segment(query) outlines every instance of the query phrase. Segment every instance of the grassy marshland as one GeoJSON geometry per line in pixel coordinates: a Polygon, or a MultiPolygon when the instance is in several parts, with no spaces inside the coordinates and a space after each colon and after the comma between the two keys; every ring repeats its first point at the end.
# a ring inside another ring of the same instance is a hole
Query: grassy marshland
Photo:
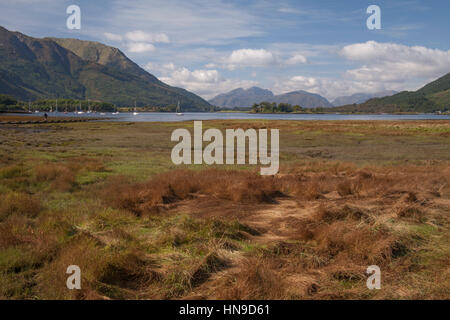
{"type": "Polygon", "coordinates": [[[209,168],[198,166],[176,168],[170,161],[171,131],[182,126],[192,127],[192,123],[114,123],[102,122],[26,125],[0,125],[0,299],[168,299],[191,298],[272,299],[408,299],[450,299],[449,265],[450,159],[450,121],[444,121],[304,121],[203,121],[203,128],[280,128],[280,173],[275,177],[260,177],[257,168],[249,166],[209,168]],[[373,263],[381,267],[383,289],[370,291],[366,287],[365,269],[373,263]],[[82,290],[67,290],[65,269],[72,264],[80,266],[82,273],[82,290]]]}

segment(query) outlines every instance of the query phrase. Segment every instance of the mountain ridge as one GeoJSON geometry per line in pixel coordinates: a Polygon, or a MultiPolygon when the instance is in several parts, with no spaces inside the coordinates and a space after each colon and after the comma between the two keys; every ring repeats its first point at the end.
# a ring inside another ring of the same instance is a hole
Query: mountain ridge
{"type": "Polygon", "coordinates": [[[61,98],[86,99],[99,100],[116,104],[120,106],[133,105],[135,100],[138,106],[174,106],[179,101],[185,111],[207,111],[211,110],[211,105],[202,98],[181,88],[172,87],[160,81],[154,76],[141,68],[122,53],[119,49],[96,42],[75,39],[45,38],[33,38],[18,32],[10,31],[0,25],[0,93],[10,95],[22,100],[61,98]]]}
{"type": "Polygon", "coordinates": [[[427,84],[418,90],[416,91],[403,91],[388,97],[376,98],[371,99],[361,104],[355,105],[350,105],[332,108],[333,110],[341,112],[366,112],[370,113],[377,112],[422,112],[431,113],[439,111],[446,111],[450,110],[450,73],[448,73],[443,76],[427,84]]]}
{"type": "Polygon", "coordinates": [[[370,99],[375,98],[390,96],[396,94],[397,92],[393,90],[385,90],[383,91],[377,92],[372,94],[368,93],[359,92],[348,96],[341,96],[336,98],[332,101],[330,102],[335,106],[339,106],[351,104],[357,103],[355,104],[363,103],[370,99]]]}
{"type": "Polygon", "coordinates": [[[252,87],[247,89],[239,88],[233,90],[219,95],[208,101],[212,104],[221,107],[246,107],[250,108],[253,104],[263,102],[288,103],[294,105],[299,105],[306,108],[323,107],[333,107],[333,105],[325,98],[319,95],[302,90],[294,91],[278,95],[274,95],[270,90],[264,89],[257,87],[252,87]]]}

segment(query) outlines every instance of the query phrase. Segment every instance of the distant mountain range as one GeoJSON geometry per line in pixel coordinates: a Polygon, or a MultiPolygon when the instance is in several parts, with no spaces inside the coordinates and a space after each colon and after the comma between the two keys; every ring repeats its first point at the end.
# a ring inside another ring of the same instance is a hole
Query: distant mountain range
{"type": "Polygon", "coordinates": [[[416,91],[405,91],[386,97],[371,99],[363,103],[355,105],[349,105],[333,108],[333,111],[350,112],[384,112],[388,113],[395,112],[425,112],[450,111],[450,72],[442,77],[426,85],[422,88],[416,91]]]}
{"type": "Polygon", "coordinates": [[[274,96],[272,92],[268,90],[256,87],[252,87],[248,89],[239,88],[223,94],[218,95],[208,102],[214,105],[220,107],[251,107],[254,103],[258,103],[264,101],[271,101],[274,96]]]}
{"type": "Polygon", "coordinates": [[[256,87],[251,87],[253,88],[245,89],[239,88],[224,94],[223,93],[208,101],[213,105],[220,107],[243,107],[241,108],[250,107],[256,103],[265,102],[288,103],[292,105],[298,105],[304,108],[308,108],[323,107],[328,108],[333,106],[327,99],[319,95],[300,90],[279,95],[275,95],[269,90],[263,89],[256,87]]]}
{"type": "Polygon", "coordinates": [[[373,94],[363,93],[358,93],[348,96],[342,96],[337,98],[332,101],[333,106],[340,106],[352,104],[358,104],[363,103],[369,100],[369,99],[388,96],[392,96],[398,92],[390,90],[384,90],[386,91],[381,91],[373,94]]]}
{"type": "Polygon", "coordinates": [[[304,108],[316,108],[318,107],[329,108],[334,106],[325,98],[317,94],[307,92],[302,90],[297,91],[290,92],[283,94],[274,96],[273,102],[280,103],[287,103],[293,105],[298,105],[304,108]]]}
{"type": "Polygon", "coordinates": [[[211,105],[199,96],[180,88],[172,87],[162,82],[130,60],[118,49],[96,42],[68,39],[47,38],[41,39],[33,38],[18,32],[12,32],[0,26],[0,94],[7,94],[21,100],[49,99],[62,98],[99,100],[116,104],[120,106],[133,106],[135,101],[138,106],[162,106],[175,105],[180,101],[183,111],[193,111],[210,110],[211,105]]]}

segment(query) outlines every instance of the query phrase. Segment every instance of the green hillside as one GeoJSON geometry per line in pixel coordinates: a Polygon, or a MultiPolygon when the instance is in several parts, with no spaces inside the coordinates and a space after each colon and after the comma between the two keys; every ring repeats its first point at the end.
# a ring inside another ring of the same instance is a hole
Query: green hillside
{"type": "Polygon", "coordinates": [[[120,50],[95,42],[84,41],[73,39],[58,39],[50,38],[38,39],[26,36],[17,32],[11,32],[4,28],[0,27],[0,93],[10,95],[20,100],[52,99],[59,98],[103,101],[121,106],[131,106],[136,101],[137,106],[166,107],[175,106],[179,101],[184,111],[207,111],[211,110],[211,105],[200,97],[183,89],[169,86],[141,68],[126,57],[120,50]]]}
{"type": "Polygon", "coordinates": [[[420,112],[431,113],[439,111],[450,111],[450,73],[426,85],[422,88],[414,92],[406,91],[387,97],[371,99],[364,103],[360,104],[349,105],[333,108],[332,111],[347,112],[362,112],[375,113],[382,112],[386,113],[395,112],[420,112]]]}
{"type": "Polygon", "coordinates": [[[417,91],[419,93],[423,93],[427,95],[431,95],[432,94],[441,92],[450,89],[450,73],[449,73],[444,76],[426,85],[422,88],[417,91]]]}

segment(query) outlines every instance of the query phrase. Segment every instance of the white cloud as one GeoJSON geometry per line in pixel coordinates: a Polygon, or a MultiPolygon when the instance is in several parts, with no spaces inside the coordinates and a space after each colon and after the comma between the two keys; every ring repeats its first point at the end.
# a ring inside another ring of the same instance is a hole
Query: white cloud
{"type": "Polygon", "coordinates": [[[239,87],[247,88],[259,84],[255,81],[245,80],[226,79],[216,70],[200,69],[192,71],[184,67],[179,68],[175,68],[173,64],[168,64],[160,66],[150,63],[145,68],[149,71],[154,71],[156,70],[165,75],[158,78],[161,79],[160,80],[172,86],[182,87],[199,95],[206,99],[210,99],[221,93],[229,91],[239,87]]]}
{"type": "Polygon", "coordinates": [[[107,32],[105,32],[104,35],[108,40],[117,41],[122,41],[123,37],[121,35],[107,32]]]}
{"type": "Polygon", "coordinates": [[[324,97],[325,97],[330,101],[337,97],[342,96],[351,95],[357,93],[374,93],[389,89],[390,90],[401,91],[401,84],[386,84],[382,82],[370,81],[364,81],[366,82],[341,79],[320,78],[304,76],[295,76],[285,79],[278,79],[275,81],[273,89],[274,93],[279,94],[293,91],[302,90],[313,93],[319,94],[324,97]]]}
{"type": "Polygon", "coordinates": [[[340,55],[350,60],[362,62],[364,65],[359,68],[346,71],[346,77],[353,80],[362,81],[406,82],[412,78],[427,79],[435,78],[442,75],[450,70],[450,50],[446,51],[436,49],[432,49],[421,46],[409,46],[392,43],[380,43],[373,41],[369,41],[364,43],[359,43],[346,46],[339,52],[340,55]]]}
{"type": "Polygon", "coordinates": [[[279,56],[286,56],[279,52],[274,53],[265,49],[241,49],[232,51],[229,55],[216,58],[217,63],[209,63],[204,66],[208,68],[213,68],[222,67],[231,70],[242,68],[255,67],[265,67],[289,65],[294,65],[307,63],[306,57],[300,53],[296,53],[289,58],[285,60],[279,56]]]}
{"type": "Polygon", "coordinates": [[[295,54],[290,58],[285,61],[285,64],[290,65],[303,64],[307,63],[307,60],[305,56],[301,54],[295,54]]]}
{"type": "Polygon", "coordinates": [[[168,74],[176,69],[176,67],[173,63],[169,63],[161,64],[149,62],[145,66],[144,64],[144,69],[153,74],[156,73],[160,74],[161,75],[168,75],[168,74]]]}
{"type": "Polygon", "coordinates": [[[225,64],[228,69],[233,70],[237,68],[250,67],[259,67],[273,65],[277,63],[277,60],[274,55],[270,52],[264,49],[242,49],[238,50],[234,50],[229,57],[225,58],[225,64]]]}
{"type": "Polygon", "coordinates": [[[151,52],[155,50],[155,46],[151,43],[170,43],[169,38],[166,34],[162,33],[148,33],[141,30],[137,30],[126,33],[124,36],[117,34],[106,32],[105,31],[104,36],[109,40],[120,42],[124,40],[129,40],[123,42],[128,46],[128,51],[132,53],[140,53],[151,52]]]}
{"type": "Polygon", "coordinates": [[[125,36],[128,40],[135,42],[141,42],[160,43],[169,43],[169,37],[164,33],[148,33],[141,30],[137,30],[126,33],[125,36]]]}
{"type": "Polygon", "coordinates": [[[380,43],[373,41],[358,43],[345,46],[338,51],[339,55],[351,61],[362,64],[360,66],[343,72],[342,77],[337,79],[306,76],[302,75],[276,79],[273,88],[274,93],[283,93],[298,90],[303,90],[321,95],[331,100],[339,96],[350,95],[356,93],[373,93],[385,90],[414,90],[450,71],[450,50],[446,51],[418,46],[409,46],[392,43],[380,43]]]}
{"type": "Polygon", "coordinates": [[[139,42],[135,42],[137,43],[129,43],[128,46],[128,51],[134,53],[139,53],[150,52],[155,50],[155,46],[149,43],[139,42]]]}
{"type": "Polygon", "coordinates": [[[217,64],[213,63],[208,63],[207,65],[206,63],[204,67],[210,69],[217,68],[218,66],[217,64]]]}

